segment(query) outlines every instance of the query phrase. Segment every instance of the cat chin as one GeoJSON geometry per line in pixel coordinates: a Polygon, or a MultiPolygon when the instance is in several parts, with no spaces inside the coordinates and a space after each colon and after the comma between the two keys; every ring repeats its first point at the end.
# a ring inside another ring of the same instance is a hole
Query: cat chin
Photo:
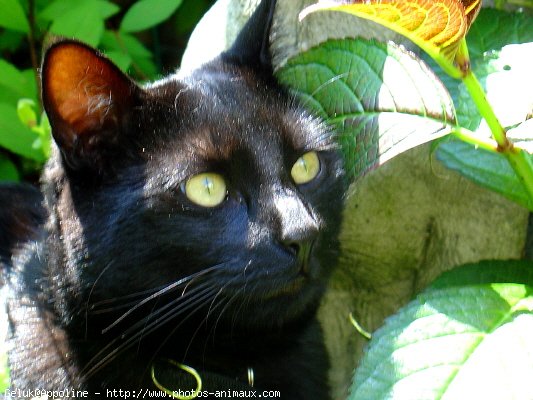
{"type": "Polygon", "coordinates": [[[271,328],[277,329],[293,323],[306,320],[315,313],[326,286],[318,282],[311,282],[303,276],[275,286],[256,286],[253,293],[253,297],[244,295],[235,301],[226,313],[233,327],[239,326],[239,322],[243,322],[243,328],[247,329],[254,328],[266,329],[271,328]],[[232,315],[244,316],[237,321],[232,315]]]}

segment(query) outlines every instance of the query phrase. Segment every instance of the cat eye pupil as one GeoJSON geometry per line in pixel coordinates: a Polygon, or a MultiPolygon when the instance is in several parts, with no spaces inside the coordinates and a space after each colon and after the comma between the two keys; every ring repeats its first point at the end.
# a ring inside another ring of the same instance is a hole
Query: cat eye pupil
{"type": "Polygon", "coordinates": [[[214,188],[214,185],[211,179],[209,178],[205,178],[204,181],[204,185],[208,193],[211,194],[214,188]]]}
{"type": "Polygon", "coordinates": [[[291,170],[291,175],[293,179],[296,184],[304,184],[309,182],[313,180],[318,174],[320,170],[320,161],[316,152],[312,151],[306,153],[299,158],[293,166],[291,170]]]}
{"type": "Polygon", "coordinates": [[[186,183],[184,189],[187,198],[192,202],[203,207],[214,207],[220,204],[225,200],[227,191],[225,180],[221,175],[214,173],[200,173],[202,174],[195,175],[189,178],[186,183]]]}
{"type": "Polygon", "coordinates": [[[304,169],[307,174],[309,171],[308,165],[306,161],[305,161],[303,157],[301,157],[298,161],[299,165],[300,163],[299,167],[304,169]]]}

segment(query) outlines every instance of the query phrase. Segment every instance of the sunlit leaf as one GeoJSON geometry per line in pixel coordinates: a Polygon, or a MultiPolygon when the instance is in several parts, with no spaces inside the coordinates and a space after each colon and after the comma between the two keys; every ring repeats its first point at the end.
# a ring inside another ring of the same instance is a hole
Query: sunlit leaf
{"type": "Polygon", "coordinates": [[[316,4],[308,7],[302,11],[299,18],[303,18],[310,13],[325,10],[346,12],[378,23],[407,37],[437,60],[444,67],[453,62],[460,42],[464,37],[478,12],[481,5],[481,0],[441,0],[437,1],[419,0],[402,1],[396,0],[369,0],[361,1],[323,0],[316,4]]]}
{"type": "Polygon", "coordinates": [[[385,399],[412,400],[435,399],[449,400],[462,399],[528,399],[533,391],[533,382],[530,378],[533,374],[533,343],[530,339],[530,334],[533,330],[533,307],[532,262],[491,261],[464,267],[448,272],[427,290],[385,322],[384,326],[374,333],[368,349],[355,375],[349,399],[385,399]]]}
{"type": "Polygon", "coordinates": [[[345,156],[347,170],[352,177],[358,177],[369,169],[411,148],[447,133],[446,124],[453,123],[453,107],[446,91],[432,72],[412,54],[393,44],[385,44],[362,39],[330,40],[289,60],[286,65],[276,74],[280,82],[294,90],[304,106],[313,109],[335,127],[345,156]]]}
{"type": "Polygon", "coordinates": [[[507,136],[511,139],[516,147],[523,149],[529,153],[533,155],[533,118],[525,121],[507,132],[507,136]]]}
{"type": "Polygon", "coordinates": [[[34,101],[30,99],[19,99],[17,106],[17,113],[21,122],[25,125],[31,128],[35,127],[37,124],[37,117],[36,113],[34,109],[36,105],[34,101]]]}

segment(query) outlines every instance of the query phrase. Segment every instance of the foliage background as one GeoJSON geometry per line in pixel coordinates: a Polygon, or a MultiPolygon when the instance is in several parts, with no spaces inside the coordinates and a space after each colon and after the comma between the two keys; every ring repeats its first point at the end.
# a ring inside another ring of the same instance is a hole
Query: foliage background
{"type": "Polygon", "coordinates": [[[80,39],[102,50],[125,71],[139,81],[149,81],[171,72],[178,66],[191,31],[201,17],[215,1],[211,0],[82,0],[78,1],[64,0],[0,0],[0,96],[0,181],[15,181],[24,180],[35,183],[38,179],[40,170],[49,152],[49,127],[40,104],[37,72],[43,49],[58,36],[80,39]]]}

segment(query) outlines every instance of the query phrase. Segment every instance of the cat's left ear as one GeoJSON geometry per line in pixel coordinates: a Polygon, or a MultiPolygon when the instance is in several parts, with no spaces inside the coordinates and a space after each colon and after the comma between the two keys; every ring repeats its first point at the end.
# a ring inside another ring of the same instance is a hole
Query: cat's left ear
{"type": "Polygon", "coordinates": [[[262,0],[235,40],[232,46],[222,54],[222,57],[241,66],[247,66],[259,72],[269,75],[273,75],[272,59],[270,51],[270,30],[276,4],[276,0],[262,0]]]}
{"type": "Polygon", "coordinates": [[[77,41],[62,41],[51,46],[46,52],[42,67],[42,94],[43,104],[50,121],[53,136],[69,166],[76,168],[80,166],[102,168],[101,162],[106,153],[110,153],[123,138],[125,122],[130,115],[137,101],[140,90],[137,85],[109,60],[96,50],[77,41]]]}

